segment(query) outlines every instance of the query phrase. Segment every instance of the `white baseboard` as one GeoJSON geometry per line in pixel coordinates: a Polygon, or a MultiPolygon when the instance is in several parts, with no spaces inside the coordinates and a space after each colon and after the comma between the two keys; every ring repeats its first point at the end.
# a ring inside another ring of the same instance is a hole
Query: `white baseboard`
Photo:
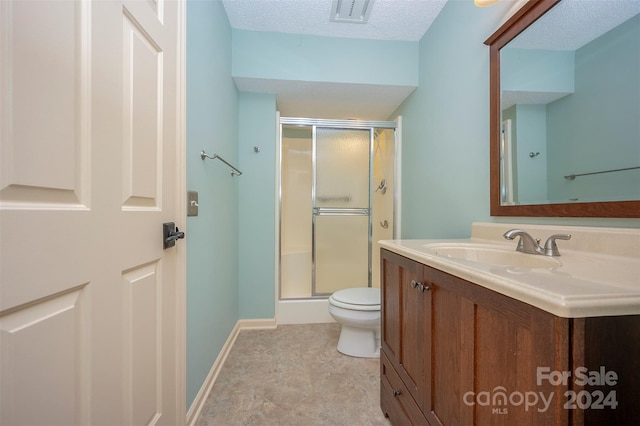
{"type": "Polygon", "coordinates": [[[276,303],[276,316],[278,324],[301,324],[324,323],[330,323],[335,321],[328,311],[328,299],[305,299],[301,300],[281,300],[276,303]]]}
{"type": "Polygon", "coordinates": [[[239,321],[232,330],[216,359],[200,390],[196,396],[187,413],[187,420],[186,424],[192,426],[196,423],[204,404],[223,365],[237,337],[240,330],[239,321]]]}
{"type": "Polygon", "coordinates": [[[256,329],[275,329],[277,325],[275,318],[273,319],[250,319],[240,320],[236,323],[216,359],[200,390],[196,396],[187,413],[186,425],[194,426],[198,418],[222,367],[238,335],[241,330],[256,329]]]}
{"type": "Polygon", "coordinates": [[[272,319],[243,319],[239,320],[237,324],[240,330],[257,329],[273,329],[277,328],[276,318],[272,319]]]}

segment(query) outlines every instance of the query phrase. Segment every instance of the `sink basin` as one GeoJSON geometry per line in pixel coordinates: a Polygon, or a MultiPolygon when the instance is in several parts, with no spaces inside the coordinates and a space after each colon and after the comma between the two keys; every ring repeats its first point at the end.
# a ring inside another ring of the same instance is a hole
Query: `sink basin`
{"type": "Polygon", "coordinates": [[[517,268],[556,268],[561,265],[559,261],[554,258],[540,255],[528,254],[515,251],[515,249],[508,249],[490,245],[456,243],[454,244],[430,244],[425,246],[428,253],[442,257],[455,259],[496,266],[512,267],[517,268]]]}

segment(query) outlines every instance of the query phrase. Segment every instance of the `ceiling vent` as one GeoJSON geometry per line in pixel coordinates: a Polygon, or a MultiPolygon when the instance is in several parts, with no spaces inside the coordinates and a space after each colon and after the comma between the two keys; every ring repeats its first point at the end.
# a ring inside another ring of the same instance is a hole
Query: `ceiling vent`
{"type": "Polygon", "coordinates": [[[333,0],[330,21],[335,22],[354,23],[358,23],[362,24],[367,23],[374,1],[375,0],[333,0]]]}

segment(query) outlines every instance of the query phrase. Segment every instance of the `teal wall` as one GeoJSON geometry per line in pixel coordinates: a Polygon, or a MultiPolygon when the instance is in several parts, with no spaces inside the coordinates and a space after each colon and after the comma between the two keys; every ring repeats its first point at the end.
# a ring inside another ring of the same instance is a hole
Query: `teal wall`
{"type": "Polygon", "coordinates": [[[547,190],[547,165],[546,110],[545,105],[533,104],[515,105],[517,112],[517,123],[515,139],[516,153],[518,194],[517,201],[524,204],[533,204],[548,199],[547,190]],[[530,152],[540,154],[533,157],[528,156],[530,152]]]}
{"type": "Polygon", "coordinates": [[[418,82],[417,53],[418,43],[403,41],[381,41],[298,35],[240,30],[233,29],[233,76],[237,77],[276,80],[393,85],[406,86],[416,86],[418,82]]]}
{"type": "Polygon", "coordinates": [[[239,137],[240,168],[243,173],[239,180],[239,239],[240,249],[239,280],[240,316],[244,319],[271,319],[275,317],[275,295],[276,229],[275,225],[276,193],[276,138],[277,124],[275,95],[250,93],[241,93],[239,107],[240,126],[239,137]],[[256,145],[261,150],[257,153],[253,150],[256,145]]]}
{"type": "Polygon", "coordinates": [[[187,1],[187,106],[187,189],[199,192],[199,216],[187,218],[187,387],[186,404],[190,406],[239,317],[238,288],[238,177],[232,178],[227,167],[217,160],[201,160],[199,152],[203,149],[210,153],[218,153],[233,164],[238,164],[238,94],[231,77],[231,29],[221,3],[217,1],[187,1]]]}
{"type": "Polygon", "coordinates": [[[489,117],[489,74],[488,47],[482,43],[497,28],[504,13],[504,3],[487,8],[476,8],[472,1],[455,1],[449,0],[419,44],[419,86],[393,115],[403,115],[402,142],[402,238],[452,238],[469,236],[471,221],[489,221],[489,157],[488,153],[489,117]]]}
{"type": "Polygon", "coordinates": [[[547,176],[546,164],[546,106],[542,104],[521,104],[511,106],[502,112],[502,120],[511,119],[513,185],[513,201],[525,204],[535,204],[547,199],[547,186],[545,177],[547,176]],[[531,158],[529,152],[539,153],[531,158]]]}
{"type": "Polygon", "coordinates": [[[570,93],[574,92],[574,72],[575,56],[573,51],[538,50],[528,49],[502,48],[500,62],[501,74],[500,82],[502,91],[520,91],[543,92],[570,93]]]}

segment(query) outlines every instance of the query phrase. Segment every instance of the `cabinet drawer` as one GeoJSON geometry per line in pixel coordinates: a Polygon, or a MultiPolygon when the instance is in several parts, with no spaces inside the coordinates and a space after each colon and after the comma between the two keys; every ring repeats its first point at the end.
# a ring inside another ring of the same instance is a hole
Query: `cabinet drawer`
{"type": "Polygon", "coordinates": [[[388,415],[393,425],[402,425],[406,424],[417,425],[427,425],[428,423],[419,408],[383,351],[381,355],[381,406],[386,415],[388,415]]]}

